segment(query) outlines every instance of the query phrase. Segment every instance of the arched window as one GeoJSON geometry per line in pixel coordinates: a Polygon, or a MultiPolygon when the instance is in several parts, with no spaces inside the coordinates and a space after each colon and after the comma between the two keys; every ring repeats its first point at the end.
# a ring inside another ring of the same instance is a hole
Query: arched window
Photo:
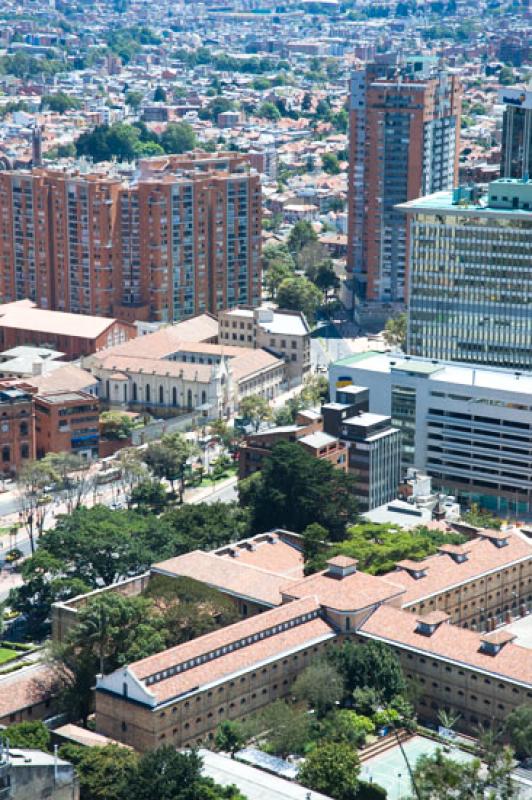
{"type": "Polygon", "coordinates": [[[28,435],[28,422],[24,421],[20,423],[20,433],[23,437],[28,435]]]}
{"type": "Polygon", "coordinates": [[[21,458],[26,459],[30,458],[29,457],[29,446],[26,444],[22,444],[20,450],[21,458]]]}
{"type": "Polygon", "coordinates": [[[127,383],[124,383],[123,392],[124,398],[124,403],[127,403],[128,397],[128,387],[127,383]]]}
{"type": "Polygon", "coordinates": [[[137,402],[138,395],[138,391],[136,382],[133,382],[132,387],[133,402],[137,402]]]}
{"type": "Polygon", "coordinates": [[[10,449],[7,445],[2,448],[2,461],[5,463],[10,461],[11,460],[10,449]]]}
{"type": "Polygon", "coordinates": [[[145,397],[146,395],[146,401],[148,404],[151,400],[151,391],[150,386],[148,383],[146,386],[145,397]]]}
{"type": "Polygon", "coordinates": [[[206,391],[202,391],[201,398],[201,403],[204,404],[206,403],[206,391]]]}
{"type": "Polygon", "coordinates": [[[187,393],[187,405],[190,410],[192,407],[192,391],[190,388],[187,393]]]}
{"type": "Polygon", "coordinates": [[[177,388],[175,387],[173,387],[172,392],[172,404],[174,407],[177,406],[177,388]]]}
{"type": "Polygon", "coordinates": [[[159,402],[161,405],[164,404],[164,389],[162,385],[160,385],[159,390],[159,402]]]}
{"type": "Polygon", "coordinates": [[[110,398],[110,384],[109,380],[106,380],[106,395],[109,400],[110,398]]]}

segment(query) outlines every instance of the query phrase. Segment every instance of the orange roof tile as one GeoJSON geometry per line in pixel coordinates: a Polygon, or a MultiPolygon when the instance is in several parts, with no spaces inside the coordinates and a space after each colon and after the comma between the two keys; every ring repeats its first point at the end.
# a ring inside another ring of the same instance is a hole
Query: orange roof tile
{"type": "Polygon", "coordinates": [[[20,710],[34,705],[40,701],[40,697],[47,686],[51,685],[53,678],[53,672],[47,665],[39,665],[30,669],[25,669],[21,672],[15,672],[0,678],[0,718],[20,710]]]}
{"type": "MultiPolygon", "coordinates": [[[[238,558],[224,558],[212,553],[197,550],[153,565],[152,572],[189,577],[229,594],[273,606],[282,604],[281,593],[296,582],[292,578],[243,562],[238,558]]],[[[312,593],[306,591],[305,596],[312,593]]]]}
{"type": "Polygon", "coordinates": [[[159,704],[178,696],[221,680],[241,671],[249,672],[253,666],[278,657],[284,653],[303,648],[314,642],[335,636],[335,631],[326,621],[316,614],[319,608],[315,598],[306,598],[299,602],[286,605],[227,627],[130,665],[128,669],[137,679],[144,682],[147,689],[152,693],[159,704]],[[146,684],[147,678],[203,655],[307,614],[312,616],[306,621],[241,647],[195,666],[152,683],[146,684]]]}
{"type": "Polygon", "coordinates": [[[511,643],[504,645],[496,655],[490,655],[481,651],[481,634],[449,624],[440,624],[430,636],[417,632],[417,620],[415,615],[403,610],[387,606],[381,606],[375,610],[358,631],[360,635],[383,640],[391,645],[414,649],[464,666],[485,671],[496,676],[518,682],[532,688],[532,652],[528,649],[511,643]]]}
{"type": "Polygon", "coordinates": [[[508,545],[499,548],[490,539],[478,537],[468,542],[465,549],[469,552],[467,559],[461,562],[454,560],[451,555],[443,553],[428,557],[419,562],[398,562],[396,569],[381,577],[396,584],[402,585],[406,591],[402,601],[404,606],[412,604],[433,594],[437,594],[474,579],[478,576],[501,569],[515,562],[532,558],[532,543],[528,543],[516,534],[507,533],[508,545]],[[416,579],[406,570],[409,569],[426,570],[426,575],[416,579]]]}
{"type": "Polygon", "coordinates": [[[283,589],[283,596],[289,598],[300,598],[306,596],[316,596],[320,604],[333,610],[348,611],[360,610],[400,595],[404,590],[400,585],[394,584],[390,581],[358,571],[340,579],[324,571],[308,577],[283,589]]]}

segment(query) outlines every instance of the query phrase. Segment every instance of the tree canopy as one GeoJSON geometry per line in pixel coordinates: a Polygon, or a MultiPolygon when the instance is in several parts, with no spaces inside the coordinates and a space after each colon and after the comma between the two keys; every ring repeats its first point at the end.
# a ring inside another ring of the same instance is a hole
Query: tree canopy
{"type": "Polygon", "coordinates": [[[359,783],[360,762],[356,750],[346,743],[324,742],[316,747],[306,758],[298,774],[298,781],[310,789],[327,795],[338,800],[355,800],[359,783]]]}
{"type": "Polygon", "coordinates": [[[240,800],[245,800],[234,786],[222,787],[209,778],[202,775],[202,760],[195,752],[180,753],[170,746],[161,747],[156,751],[140,755],[129,749],[115,745],[84,747],[67,743],[60,748],[59,755],[74,764],[80,783],[80,800],[155,800],[240,800]]]}
{"type": "Polygon", "coordinates": [[[348,639],[342,646],[331,651],[331,660],[343,678],[347,692],[351,693],[358,688],[367,688],[374,689],[380,702],[388,703],[403,693],[406,687],[405,680],[399,661],[391,649],[381,642],[370,641],[363,644],[356,644],[348,639]]]}
{"type": "Polygon", "coordinates": [[[316,522],[329,531],[332,540],[338,540],[344,537],[347,525],[356,519],[355,480],[352,476],[334,468],[330,462],[314,458],[295,443],[279,442],[273,447],[271,455],[264,460],[261,472],[250,477],[254,480],[252,492],[246,492],[246,486],[241,487],[241,502],[249,503],[251,515],[251,528],[257,532],[275,528],[283,528],[301,533],[309,525],[316,522]]]}
{"type": "Polygon", "coordinates": [[[299,311],[305,315],[310,323],[314,322],[322,297],[320,290],[309,280],[304,276],[293,275],[283,279],[277,290],[277,302],[279,307],[283,309],[299,311]]]}
{"type": "Polygon", "coordinates": [[[99,125],[90,131],[82,133],[76,141],[76,151],[78,156],[87,156],[98,162],[116,159],[120,161],[130,161],[144,156],[157,155],[163,153],[183,153],[194,148],[196,139],[193,129],[185,122],[169,123],[166,128],[160,136],[153,132],[148,130],[143,123],[137,122],[131,125],[123,122],[117,122],[110,126],[106,124],[99,125]]]}

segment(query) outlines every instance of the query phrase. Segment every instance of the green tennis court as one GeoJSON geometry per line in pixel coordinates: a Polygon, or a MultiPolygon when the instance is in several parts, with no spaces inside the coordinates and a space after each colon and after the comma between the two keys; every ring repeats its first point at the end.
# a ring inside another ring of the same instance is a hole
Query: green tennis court
{"type": "MultiPolygon", "coordinates": [[[[412,792],[407,765],[400,748],[396,746],[379,755],[363,763],[360,777],[366,781],[371,781],[380,785],[387,791],[387,800],[405,800],[412,797],[412,792]]],[[[416,736],[403,744],[403,749],[411,767],[414,768],[417,759],[422,755],[430,755],[442,746],[430,739],[416,736]]],[[[474,757],[451,746],[451,751],[445,755],[457,761],[470,761],[474,757]]]]}

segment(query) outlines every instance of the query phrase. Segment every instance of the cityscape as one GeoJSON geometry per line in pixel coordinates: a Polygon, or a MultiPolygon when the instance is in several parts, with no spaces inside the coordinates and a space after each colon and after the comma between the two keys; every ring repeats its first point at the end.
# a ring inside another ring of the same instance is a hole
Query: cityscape
{"type": "Polygon", "coordinates": [[[532,12],[526,0],[164,0],[2,0],[0,21],[0,800],[532,800],[532,12]]]}

